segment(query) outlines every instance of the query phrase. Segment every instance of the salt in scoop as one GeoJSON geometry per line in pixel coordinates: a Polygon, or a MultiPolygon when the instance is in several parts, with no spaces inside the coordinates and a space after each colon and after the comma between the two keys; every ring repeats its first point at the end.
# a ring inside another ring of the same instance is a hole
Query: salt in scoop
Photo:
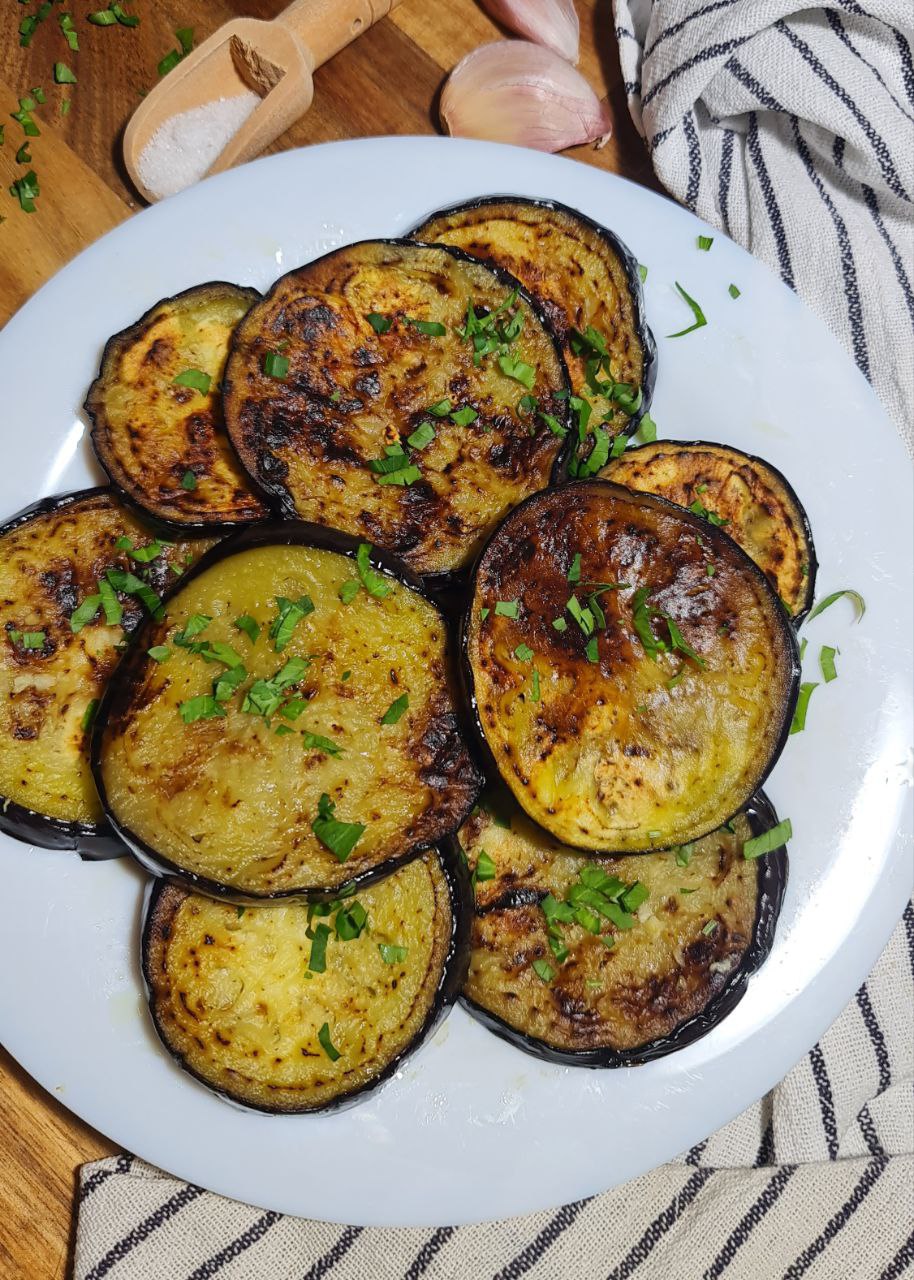
{"type": "Polygon", "coordinates": [[[296,0],[272,21],[240,17],[225,24],[186,57],[145,97],[127,125],[123,142],[124,159],[130,177],[143,197],[153,203],[165,193],[147,186],[140,158],[155,136],[180,116],[191,122],[210,104],[219,104],[222,122],[236,117],[240,123],[205,172],[212,175],[256,157],[309,109],[313,96],[312,72],[396,7],[400,0],[296,0]],[[252,92],[262,99],[251,110],[252,92]]]}

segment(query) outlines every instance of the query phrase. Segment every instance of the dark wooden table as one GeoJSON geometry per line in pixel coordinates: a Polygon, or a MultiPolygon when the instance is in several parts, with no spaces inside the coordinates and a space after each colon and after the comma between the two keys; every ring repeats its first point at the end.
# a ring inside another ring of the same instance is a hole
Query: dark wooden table
{"type": "MultiPolygon", "coordinates": [[[[281,0],[251,0],[245,5],[213,0],[203,6],[183,0],[160,0],[156,5],[123,3],[142,17],[138,28],[88,25],[86,15],[105,4],[69,5],[81,48],[71,53],[59,28],[57,6],[35,32],[29,48],[19,48],[16,29],[22,17],[38,8],[32,4],[6,6],[0,33],[0,98],[6,137],[0,159],[0,324],[4,322],[41,284],[85,246],[142,206],[126,175],[120,156],[121,133],[142,92],[156,82],[158,60],[175,45],[174,30],[193,25],[197,43],[224,21],[240,14],[272,18],[283,6],[281,0]],[[36,111],[42,134],[30,142],[31,160],[42,187],[35,214],[25,215],[5,191],[25,169],[14,157],[23,139],[20,126],[7,115],[34,85],[44,88],[47,103],[36,111]],[[54,85],[53,65],[63,60],[78,76],[77,86],[54,85]],[[60,114],[60,99],[71,98],[69,114],[60,114]]],[[[316,73],[314,105],[309,113],[274,145],[275,150],[358,136],[430,134],[436,130],[435,104],[446,72],[469,50],[502,34],[472,0],[404,0],[399,9],[316,73]]],[[[116,1146],[72,1116],[0,1050],[0,1276],[4,1280],[51,1280],[69,1273],[77,1167],[83,1162],[117,1152],[116,1146]]],[[[582,25],[581,71],[613,107],[615,133],[605,149],[580,148],[571,154],[585,162],[655,186],[647,157],[628,116],[618,63],[610,0],[577,0],[582,25]]]]}

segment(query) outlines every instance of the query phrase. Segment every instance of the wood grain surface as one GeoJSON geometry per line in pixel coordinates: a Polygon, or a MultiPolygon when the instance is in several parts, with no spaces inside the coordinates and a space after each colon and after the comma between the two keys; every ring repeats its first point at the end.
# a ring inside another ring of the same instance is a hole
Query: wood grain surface
{"type": "MultiPolygon", "coordinates": [[[[20,48],[16,29],[24,16],[36,11],[38,0],[19,5],[5,4],[0,29],[0,118],[5,124],[5,142],[0,152],[0,323],[4,323],[52,274],[80,250],[140,207],[120,157],[120,140],[126,123],[143,93],[157,81],[157,62],[176,44],[175,29],[192,25],[197,44],[225,20],[241,14],[270,18],[283,7],[282,0],[252,0],[246,5],[213,0],[202,6],[185,0],[157,0],[156,4],[122,3],[142,19],[136,28],[90,26],[85,17],[103,3],[56,5],[25,48],[20,48]],[[6,188],[30,167],[14,159],[23,139],[20,125],[9,118],[18,98],[39,85],[47,102],[35,110],[42,136],[30,140],[31,163],[42,186],[35,214],[24,214],[6,188]],[[70,11],[79,37],[79,52],[70,52],[57,22],[60,11],[70,11]],[[61,60],[77,74],[77,85],[59,86],[53,83],[53,66],[61,60]],[[72,101],[67,115],[59,110],[63,98],[72,101]]],[[[436,105],[445,73],[471,48],[504,35],[473,0],[405,0],[396,11],[315,74],[315,100],[310,112],[273,146],[276,150],[359,136],[427,134],[437,131],[436,105]]],[[[66,1111],[59,1101],[39,1087],[0,1049],[0,1280],[55,1280],[70,1273],[77,1169],[84,1162],[119,1150],[66,1111]]],[[[570,153],[583,161],[654,187],[648,159],[628,116],[618,63],[610,0],[576,0],[582,27],[581,71],[601,94],[608,96],[613,111],[614,136],[603,150],[585,147],[570,153]]]]}

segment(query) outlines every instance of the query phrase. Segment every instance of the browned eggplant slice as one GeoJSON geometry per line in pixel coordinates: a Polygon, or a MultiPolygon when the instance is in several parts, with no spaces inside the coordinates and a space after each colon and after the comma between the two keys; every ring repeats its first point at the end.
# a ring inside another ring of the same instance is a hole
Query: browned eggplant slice
{"type": "Polygon", "coordinates": [[[731,446],[706,442],[657,441],[629,450],[603,467],[598,476],[635,490],[658,494],[723,527],[763,570],[789,612],[799,622],[813,602],[817,562],[808,517],[793,488],[780,471],[761,458],[751,456],[731,446]]]}
{"type": "Polygon", "coordinates": [[[446,627],[443,618],[403,566],[338,531],[289,523],[243,531],[216,549],[165,603],[161,617],[140,629],[99,710],[93,742],[93,768],[109,819],[138,857],[153,873],[178,875],[190,886],[243,901],[286,896],[333,897],[347,885],[369,883],[455,830],[474,802],[480,780],[459,732],[446,627]]]}
{"type": "Polygon", "coordinates": [[[799,669],[796,641],[788,617],[761,571],[724,531],[663,499],[605,482],[578,482],[536,495],[510,514],[489,541],[477,565],[464,632],[465,671],[482,738],[497,769],[527,813],[554,836],[575,847],[608,852],[641,853],[697,839],[718,827],[749,800],[767,775],[788,733],[797,696],[799,669]]]}
{"type": "Polygon", "coordinates": [[[513,279],[453,251],[394,241],[370,241],[340,249],[281,278],[238,327],[225,374],[225,411],[228,430],[246,468],[286,515],[341,528],[395,552],[417,573],[444,578],[466,567],[498,519],[528,494],[547,485],[560,466],[568,424],[567,382],[562,358],[538,309],[513,279]]]}
{"type": "Polygon", "coordinates": [[[467,972],[471,898],[466,871],[429,851],[355,897],[306,910],[300,904],[272,904],[238,908],[160,881],[152,891],[143,933],[142,964],[154,1025],[164,1044],[185,1070],[227,1099],[264,1112],[303,1113],[338,1108],[361,1100],[395,1072],[406,1056],[425,1040],[456,998],[467,972]]]}
{"type": "Polygon", "coordinates": [[[89,726],[108,676],[119,661],[125,637],[191,562],[212,544],[211,539],[160,543],[151,529],[104,487],[40,500],[5,522],[0,533],[0,831],[46,848],[75,849],[90,857],[125,851],[107,826],[89,767],[88,748],[89,726]]]}
{"type": "Polygon", "coordinates": [[[605,422],[609,436],[632,429],[649,406],[656,374],[656,345],[646,322],[638,262],[616,235],[575,210],[554,202],[507,196],[478,200],[433,214],[411,233],[416,240],[454,246],[488,263],[498,265],[517,277],[542,305],[562,345],[574,392],[592,405],[592,425],[605,422]],[[605,363],[598,360],[605,352],[605,363]]]}
{"type": "Polygon", "coordinates": [[[105,348],[99,374],[89,391],[85,407],[93,423],[91,437],[96,454],[112,481],[129,499],[157,519],[185,529],[242,524],[264,518],[268,509],[253,491],[225,433],[222,410],[221,380],[232,334],[240,319],[260,297],[258,291],[223,282],[210,282],[158,302],[134,324],[111,338],[105,348]]]}
{"type": "Polygon", "coordinates": [[[787,877],[787,855],[783,846],[762,858],[743,857],[745,840],[778,826],[770,802],[761,794],[728,825],[682,849],[644,856],[611,858],[583,855],[552,839],[509,801],[494,810],[484,801],[458,833],[477,887],[471,958],[464,996],[468,1009],[496,1033],[536,1056],[572,1065],[611,1067],[634,1065],[687,1046],[712,1029],[735,1007],[771,947],[787,877]]]}

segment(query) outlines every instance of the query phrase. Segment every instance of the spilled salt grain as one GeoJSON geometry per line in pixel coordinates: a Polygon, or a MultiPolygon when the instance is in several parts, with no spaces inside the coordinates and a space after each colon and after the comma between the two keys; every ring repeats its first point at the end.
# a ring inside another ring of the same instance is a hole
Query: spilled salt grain
{"type": "Polygon", "coordinates": [[[138,158],[138,171],[143,184],[158,199],[180,192],[201,178],[237,131],[262,100],[255,92],[247,90],[241,94],[215,100],[171,117],[154,132],[138,158]]]}

